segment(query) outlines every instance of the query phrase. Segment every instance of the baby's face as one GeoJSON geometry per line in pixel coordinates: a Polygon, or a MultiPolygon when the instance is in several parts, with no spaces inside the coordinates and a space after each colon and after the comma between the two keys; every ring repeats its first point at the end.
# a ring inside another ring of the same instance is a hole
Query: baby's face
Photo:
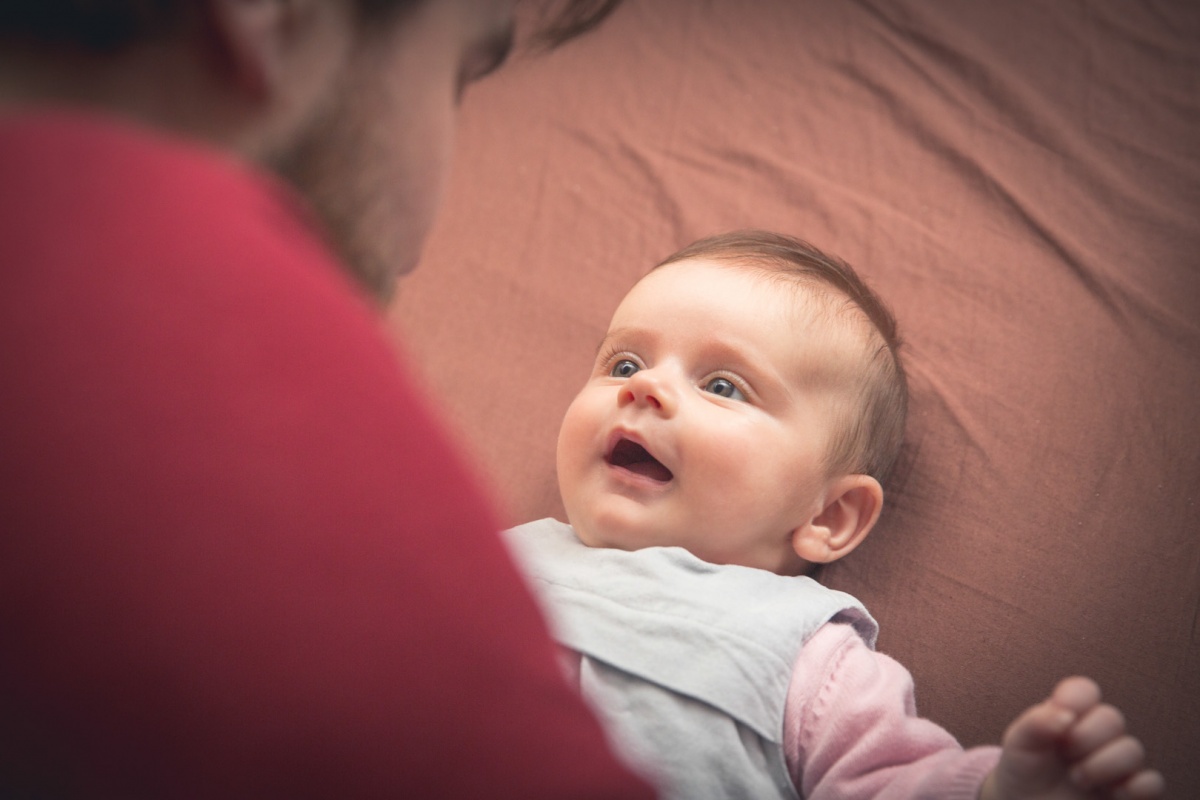
{"type": "Polygon", "coordinates": [[[558,478],[569,520],[585,544],[631,550],[649,546],[682,546],[709,562],[738,564],[791,574],[805,567],[791,548],[791,532],[823,510],[827,482],[823,466],[839,402],[848,402],[849,364],[863,357],[862,336],[820,296],[784,281],[775,281],[741,267],[691,259],[654,270],[628,293],[615,313],[590,378],[567,410],[558,441],[558,478]]]}

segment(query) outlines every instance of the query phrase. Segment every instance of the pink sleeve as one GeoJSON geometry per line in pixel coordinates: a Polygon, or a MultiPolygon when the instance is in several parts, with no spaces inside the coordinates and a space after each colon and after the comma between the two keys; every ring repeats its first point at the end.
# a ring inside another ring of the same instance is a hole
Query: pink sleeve
{"type": "Polygon", "coordinates": [[[976,798],[982,781],[998,760],[999,747],[982,747],[964,751],[951,734],[935,724],[917,716],[911,674],[895,660],[870,650],[849,625],[833,623],[825,625],[805,644],[797,660],[786,703],[784,736],[789,772],[801,796],[810,800],[872,798],[976,798]]]}

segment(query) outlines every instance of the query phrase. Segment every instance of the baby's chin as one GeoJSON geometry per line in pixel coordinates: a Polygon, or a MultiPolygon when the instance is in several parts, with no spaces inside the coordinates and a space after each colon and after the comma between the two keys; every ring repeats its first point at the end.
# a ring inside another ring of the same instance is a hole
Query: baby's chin
{"type": "MultiPolygon", "coordinates": [[[[618,546],[611,543],[611,538],[601,535],[599,535],[593,526],[583,526],[571,521],[572,527],[577,537],[584,545],[594,548],[606,548],[618,546]]],[[[619,549],[630,549],[622,547],[619,549]]]]}
{"type": "Polygon", "coordinates": [[[653,541],[654,537],[649,532],[633,526],[601,522],[595,520],[579,521],[569,516],[568,519],[578,539],[585,545],[594,548],[609,548],[631,551],[666,544],[660,541],[653,541]]]}

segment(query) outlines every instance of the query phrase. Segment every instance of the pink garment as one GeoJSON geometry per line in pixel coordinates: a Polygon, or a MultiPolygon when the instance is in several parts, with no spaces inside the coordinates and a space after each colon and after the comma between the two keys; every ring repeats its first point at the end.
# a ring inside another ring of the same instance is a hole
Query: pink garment
{"type": "Polygon", "coordinates": [[[785,707],[784,742],[789,773],[801,796],[810,800],[900,799],[974,800],[985,777],[998,761],[1001,748],[992,746],[964,751],[949,732],[917,715],[911,673],[890,657],[870,650],[849,624],[830,623],[822,627],[802,648],[795,667],[785,707]]]}

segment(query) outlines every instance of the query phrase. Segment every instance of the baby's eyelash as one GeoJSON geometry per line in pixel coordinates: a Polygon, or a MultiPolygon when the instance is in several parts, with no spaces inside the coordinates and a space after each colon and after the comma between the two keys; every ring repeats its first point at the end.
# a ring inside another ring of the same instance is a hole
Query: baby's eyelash
{"type": "Polygon", "coordinates": [[[619,352],[612,344],[606,343],[602,343],[600,348],[598,349],[595,361],[597,365],[606,363],[615,355],[619,352]]]}
{"type": "Polygon", "coordinates": [[[640,360],[636,355],[614,343],[614,344],[604,344],[598,353],[595,364],[597,368],[608,368],[619,357],[627,358],[640,364],[640,360]]]}
{"type": "Polygon", "coordinates": [[[752,399],[756,397],[754,390],[746,380],[734,373],[723,371],[717,371],[707,375],[701,382],[701,386],[706,386],[713,380],[718,378],[726,380],[732,384],[748,399],[752,399]]]}

